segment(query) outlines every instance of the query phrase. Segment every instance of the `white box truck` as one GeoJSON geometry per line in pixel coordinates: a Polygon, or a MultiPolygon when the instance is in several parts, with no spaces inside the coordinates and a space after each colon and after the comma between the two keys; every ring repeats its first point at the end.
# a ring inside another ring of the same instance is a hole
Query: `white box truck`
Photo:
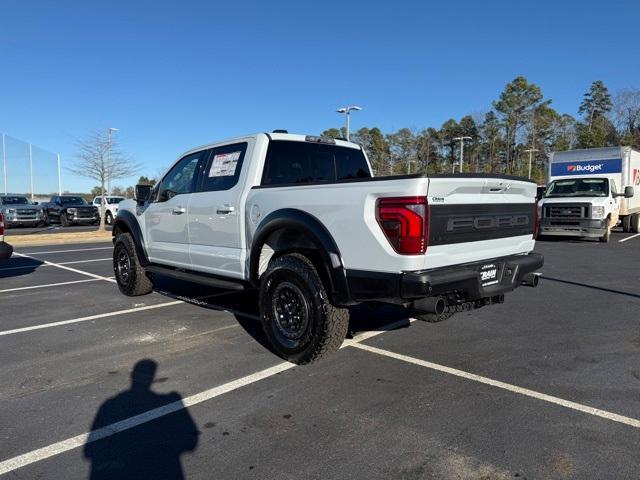
{"type": "Polygon", "coordinates": [[[611,229],[621,220],[624,232],[640,232],[640,152],[634,150],[630,147],[608,147],[557,152],[552,152],[549,164],[549,183],[540,202],[540,212],[541,222],[540,235],[554,235],[588,237],[596,237],[605,242],[609,241],[611,229]]]}

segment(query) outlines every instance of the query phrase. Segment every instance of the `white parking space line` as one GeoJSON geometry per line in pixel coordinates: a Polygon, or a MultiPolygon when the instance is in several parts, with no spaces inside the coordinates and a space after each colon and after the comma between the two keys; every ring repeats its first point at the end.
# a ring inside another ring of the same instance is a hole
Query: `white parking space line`
{"type": "Polygon", "coordinates": [[[637,237],[640,236],[640,233],[639,233],[632,235],[623,239],[619,240],[619,243],[625,242],[632,239],[637,237]]]}
{"type": "MultiPolygon", "coordinates": [[[[19,291],[37,289],[51,287],[61,286],[82,283],[93,282],[102,280],[103,279],[92,278],[90,279],[79,280],[73,281],[63,282],[47,284],[30,286],[6,289],[0,290],[0,293],[3,293],[19,291]]],[[[107,277],[110,278],[115,278],[113,277],[107,277]]]]}
{"type": "Polygon", "coordinates": [[[174,402],[89,432],[65,440],[25,454],[0,462],[0,475],[7,473],[22,467],[85,445],[108,437],[178,411],[233,391],[295,367],[295,365],[287,362],[283,362],[269,368],[196,394],[179,401],[174,402]]]}
{"type": "Polygon", "coordinates": [[[420,359],[374,347],[356,342],[351,342],[350,346],[373,353],[430,369],[462,378],[498,388],[546,402],[622,424],[636,428],[640,428],[640,420],[599,409],[521,387],[482,376],[438,364],[420,359]]]}
{"type": "MultiPolygon", "coordinates": [[[[74,268],[40,259],[24,254],[19,253],[15,252],[14,255],[34,260],[38,262],[43,262],[44,265],[52,266],[79,274],[106,281],[116,283],[115,279],[98,275],[80,270],[74,268]]],[[[0,269],[1,272],[4,269],[0,269]]]]}
{"type": "Polygon", "coordinates": [[[77,264],[88,263],[106,261],[112,261],[114,257],[110,257],[106,258],[94,259],[83,260],[64,262],[58,263],[55,265],[66,265],[77,264]]]}
{"type": "MultiPolygon", "coordinates": [[[[283,362],[274,366],[193,395],[172,403],[117,422],[87,433],[82,434],[0,462],[0,475],[80,447],[86,444],[103,439],[175,412],[204,402],[246,386],[268,378],[297,366],[288,362],[283,362]]],[[[402,320],[382,327],[372,332],[365,332],[344,343],[342,347],[354,346],[360,341],[383,333],[397,327],[407,326],[407,320],[402,320]]]]}
{"type": "Polygon", "coordinates": [[[131,313],[149,310],[167,307],[185,303],[181,301],[173,301],[164,303],[133,308],[111,312],[82,317],[69,320],[55,322],[26,327],[2,331],[0,331],[0,336],[5,336],[36,330],[54,327],[64,325],[88,321],[121,315],[131,313]]]}
{"type": "Polygon", "coordinates": [[[107,261],[111,261],[112,259],[110,256],[109,258],[95,259],[84,260],[64,262],[58,263],[45,262],[44,264],[40,265],[35,264],[33,265],[29,265],[13,267],[0,268],[0,271],[6,271],[26,269],[43,267],[50,266],[56,266],[77,264],[97,262],[107,261]]]}
{"type": "Polygon", "coordinates": [[[105,250],[109,249],[109,250],[113,249],[113,246],[109,246],[107,247],[96,247],[80,249],[59,250],[47,251],[25,252],[26,254],[31,255],[45,254],[68,253],[79,252],[90,251],[105,250]]]}

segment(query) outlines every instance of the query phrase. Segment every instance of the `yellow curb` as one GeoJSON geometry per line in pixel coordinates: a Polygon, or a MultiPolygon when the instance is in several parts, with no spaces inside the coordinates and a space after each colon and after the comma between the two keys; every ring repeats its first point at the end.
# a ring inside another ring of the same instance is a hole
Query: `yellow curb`
{"type": "Polygon", "coordinates": [[[74,232],[30,235],[5,236],[5,241],[15,247],[26,246],[38,246],[98,242],[110,242],[113,234],[109,231],[92,231],[90,232],[74,232]]]}

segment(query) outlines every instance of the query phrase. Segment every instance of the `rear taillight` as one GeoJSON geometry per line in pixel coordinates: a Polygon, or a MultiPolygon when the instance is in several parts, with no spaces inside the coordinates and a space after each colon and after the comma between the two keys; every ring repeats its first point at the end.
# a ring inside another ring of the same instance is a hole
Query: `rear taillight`
{"type": "Polygon", "coordinates": [[[5,225],[4,222],[4,216],[1,212],[0,214],[0,236],[3,236],[4,234],[5,225]]]}
{"type": "Polygon", "coordinates": [[[429,219],[427,197],[394,197],[392,198],[380,198],[377,202],[376,218],[386,237],[396,252],[402,254],[424,254],[428,244],[428,229],[429,219]]]}
{"type": "Polygon", "coordinates": [[[536,200],[535,204],[535,208],[533,234],[534,241],[537,237],[539,232],[541,219],[541,208],[539,205],[539,200],[536,200]]]}

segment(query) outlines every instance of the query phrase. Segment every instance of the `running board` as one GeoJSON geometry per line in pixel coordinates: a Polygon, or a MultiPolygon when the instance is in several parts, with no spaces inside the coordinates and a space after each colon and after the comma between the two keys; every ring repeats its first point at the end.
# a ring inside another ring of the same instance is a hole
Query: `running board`
{"type": "Polygon", "coordinates": [[[148,273],[158,274],[177,279],[190,282],[228,290],[245,290],[245,284],[241,281],[237,281],[219,278],[205,273],[182,270],[175,269],[158,265],[147,265],[144,270],[148,273]]]}

